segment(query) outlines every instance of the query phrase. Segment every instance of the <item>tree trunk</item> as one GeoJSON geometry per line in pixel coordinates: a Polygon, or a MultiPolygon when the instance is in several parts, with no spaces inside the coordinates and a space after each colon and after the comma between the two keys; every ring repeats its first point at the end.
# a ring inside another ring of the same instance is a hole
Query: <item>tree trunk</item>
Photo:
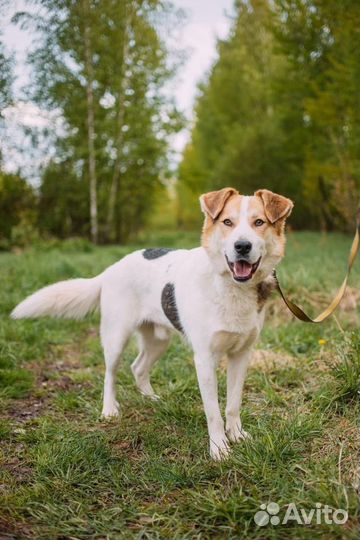
{"type": "Polygon", "coordinates": [[[124,101],[127,82],[126,71],[126,62],[129,46],[129,29],[131,21],[131,11],[125,3],[124,31],[123,38],[123,48],[122,61],[120,73],[120,80],[118,96],[118,110],[116,124],[117,124],[116,151],[116,156],[110,188],[108,206],[107,232],[109,241],[116,241],[115,218],[115,212],[117,195],[119,190],[120,177],[121,173],[122,155],[122,148],[124,140],[123,127],[124,123],[125,111],[124,101]]]}
{"type": "Polygon", "coordinates": [[[97,200],[97,186],[96,167],[95,144],[95,121],[94,106],[93,83],[94,78],[92,60],[90,29],[88,18],[89,16],[89,7],[88,0],[83,0],[84,16],[84,43],[85,61],[86,83],[87,107],[87,124],[88,146],[89,193],[90,199],[90,215],[91,239],[96,244],[98,240],[98,223],[97,200]]]}

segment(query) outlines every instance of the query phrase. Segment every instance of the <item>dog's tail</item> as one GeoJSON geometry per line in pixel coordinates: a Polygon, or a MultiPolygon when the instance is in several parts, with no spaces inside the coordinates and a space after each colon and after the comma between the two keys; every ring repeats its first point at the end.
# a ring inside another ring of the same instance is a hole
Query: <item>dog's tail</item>
{"type": "Polygon", "coordinates": [[[100,298],[102,280],[100,275],[90,279],[75,279],[63,281],[54,284],[43,288],[28,297],[14,308],[10,316],[15,319],[47,316],[77,319],[81,319],[87,314],[98,306],[100,298]]]}

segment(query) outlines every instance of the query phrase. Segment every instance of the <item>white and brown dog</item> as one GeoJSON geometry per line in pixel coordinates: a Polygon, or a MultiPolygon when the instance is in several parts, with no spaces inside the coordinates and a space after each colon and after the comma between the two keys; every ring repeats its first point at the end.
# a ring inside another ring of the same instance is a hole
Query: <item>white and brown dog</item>
{"type": "Polygon", "coordinates": [[[145,249],[130,254],[92,279],[77,279],[60,282],[44,288],[30,296],[17,306],[12,313],[12,318],[24,318],[50,315],[56,317],[81,318],[100,304],[101,310],[101,336],[106,366],[104,386],[103,417],[110,417],[119,415],[119,405],[116,399],[116,372],[122,352],[132,334],[136,333],[139,339],[139,354],[131,366],[139,390],[145,395],[156,397],[150,382],[150,370],[169,345],[171,334],[177,330],[193,348],[199,385],[208,425],[211,456],[216,459],[226,456],[229,451],[228,441],[237,441],[246,437],[239,415],[244,381],[253,346],[263,326],[265,299],[274,285],[273,269],[283,256],[285,243],[284,224],[294,205],[289,199],[266,190],[259,190],[252,196],[243,196],[231,187],[201,195],[200,201],[205,217],[201,247],[189,250],[145,249]],[[227,398],[225,427],[219,408],[216,371],[217,363],[223,355],[227,355],[227,398]]]}

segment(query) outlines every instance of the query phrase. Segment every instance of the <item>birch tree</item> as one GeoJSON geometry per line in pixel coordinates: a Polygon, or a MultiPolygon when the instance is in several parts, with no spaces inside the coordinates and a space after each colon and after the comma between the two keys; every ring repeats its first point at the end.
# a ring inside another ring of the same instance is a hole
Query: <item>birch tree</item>
{"type": "MultiPolygon", "coordinates": [[[[30,11],[17,14],[13,21],[33,29],[37,38],[28,58],[33,74],[32,85],[27,89],[31,99],[43,108],[58,111],[63,121],[63,128],[58,134],[55,144],[55,157],[43,173],[40,194],[44,201],[53,199],[56,188],[50,183],[65,182],[62,172],[67,171],[77,200],[81,192],[88,201],[88,224],[80,225],[74,210],[73,198],[67,189],[58,191],[67,201],[59,205],[64,219],[64,227],[59,216],[52,216],[51,208],[46,212],[46,201],[39,204],[46,215],[41,221],[62,236],[87,231],[93,241],[124,241],[144,225],[167,170],[167,143],[169,135],[181,127],[181,118],[172,100],[163,90],[165,83],[173,76],[174,70],[169,58],[170,53],[160,34],[171,26],[176,26],[178,18],[170,3],[163,0],[79,0],[32,0],[39,8],[35,18],[30,11]]],[[[83,202],[79,207],[83,216],[83,202]]]]}
{"type": "Polygon", "coordinates": [[[116,101],[117,110],[116,119],[116,125],[117,133],[115,143],[116,158],[114,163],[109,194],[108,209],[107,232],[109,240],[114,240],[116,236],[114,225],[114,220],[117,196],[121,171],[122,152],[124,141],[125,95],[127,84],[127,69],[131,31],[135,16],[136,16],[137,2],[130,0],[124,0],[122,7],[123,12],[122,17],[122,33],[121,62],[118,71],[118,89],[116,101]]]}
{"type": "Polygon", "coordinates": [[[83,12],[83,26],[84,48],[84,70],[86,78],[87,122],[88,158],[89,182],[90,215],[91,231],[91,239],[96,244],[98,240],[98,223],[97,200],[97,181],[96,170],[95,139],[96,135],[95,131],[94,90],[93,92],[94,79],[93,56],[90,21],[90,6],[88,0],[82,0],[83,12]]]}

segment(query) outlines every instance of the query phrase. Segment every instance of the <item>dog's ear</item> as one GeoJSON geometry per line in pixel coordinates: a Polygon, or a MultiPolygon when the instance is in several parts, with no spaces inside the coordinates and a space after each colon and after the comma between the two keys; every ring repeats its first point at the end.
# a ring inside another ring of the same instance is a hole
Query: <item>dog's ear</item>
{"type": "Polygon", "coordinates": [[[284,220],[290,215],[293,208],[293,202],[289,199],[281,195],[277,194],[265,189],[255,191],[255,196],[259,196],[262,200],[264,207],[265,214],[269,221],[273,224],[282,219],[284,220]]]}
{"type": "Polygon", "coordinates": [[[223,188],[223,189],[216,191],[209,192],[200,196],[200,202],[201,208],[204,213],[208,215],[215,221],[222,211],[224,207],[226,202],[231,195],[238,194],[238,191],[233,188],[223,188]]]}

